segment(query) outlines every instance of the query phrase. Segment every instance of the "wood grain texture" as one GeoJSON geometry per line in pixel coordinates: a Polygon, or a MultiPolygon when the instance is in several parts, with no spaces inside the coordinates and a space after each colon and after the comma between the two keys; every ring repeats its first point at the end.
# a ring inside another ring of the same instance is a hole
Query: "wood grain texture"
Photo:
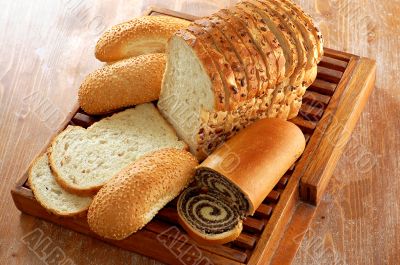
{"type": "MultiPolygon", "coordinates": [[[[34,156],[72,108],[76,100],[76,91],[85,74],[99,67],[92,54],[96,39],[105,28],[139,14],[150,5],[157,5],[197,15],[204,15],[231,4],[235,1],[187,0],[125,0],[95,2],[82,0],[44,1],[9,0],[1,2],[0,17],[1,46],[0,69],[0,174],[2,181],[0,188],[0,264],[43,264],[47,254],[55,253],[55,249],[61,249],[67,258],[77,264],[161,264],[142,256],[115,248],[90,238],[20,213],[14,207],[9,191],[16,181],[5,176],[18,176],[23,173],[34,156]],[[32,251],[23,241],[23,237],[36,229],[44,233],[42,246],[37,246],[37,251],[32,251]]],[[[398,264],[400,257],[400,182],[399,178],[400,160],[400,97],[397,90],[400,84],[397,75],[400,69],[399,2],[395,0],[383,1],[361,0],[302,0],[297,2],[314,16],[320,25],[328,47],[346,51],[377,60],[377,85],[348,144],[314,218],[293,264],[398,264]]],[[[296,241],[301,235],[293,235],[292,240],[296,241]]]]}

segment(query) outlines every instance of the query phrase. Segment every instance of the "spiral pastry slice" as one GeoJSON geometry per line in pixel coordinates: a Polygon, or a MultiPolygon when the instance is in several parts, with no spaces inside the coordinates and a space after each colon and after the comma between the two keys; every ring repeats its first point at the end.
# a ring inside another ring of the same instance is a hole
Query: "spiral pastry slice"
{"type": "Polygon", "coordinates": [[[199,184],[204,187],[207,187],[207,189],[219,192],[224,198],[224,199],[230,203],[231,207],[236,207],[241,216],[244,217],[247,212],[248,212],[249,208],[249,204],[247,199],[237,186],[217,172],[211,170],[207,168],[199,168],[196,173],[196,179],[199,184]]]}
{"type": "Polygon", "coordinates": [[[206,190],[199,186],[186,189],[179,198],[177,206],[180,223],[190,236],[199,242],[219,244],[223,244],[236,238],[240,233],[242,229],[242,219],[236,207],[232,207],[231,203],[226,198],[223,194],[216,190],[206,190]]]}

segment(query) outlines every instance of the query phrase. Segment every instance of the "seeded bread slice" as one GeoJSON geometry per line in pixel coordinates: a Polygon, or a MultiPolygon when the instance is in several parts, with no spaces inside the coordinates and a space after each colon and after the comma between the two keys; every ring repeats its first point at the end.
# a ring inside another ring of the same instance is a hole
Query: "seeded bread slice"
{"type": "Polygon", "coordinates": [[[179,149],[186,149],[186,144],[179,140],[172,128],[161,116],[153,104],[147,103],[103,119],[86,129],[76,126],[70,126],[53,140],[49,150],[49,161],[58,183],[69,192],[79,195],[91,195],[98,191],[109,179],[138,158],[150,152],[164,148],[171,147],[179,149]]]}
{"type": "MultiPolygon", "coordinates": [[[[277,64],[278,66],[283,63],[282,67],[285,68],[286,60],[282,49],[278,41],[275,36],[266,25],[261,25],[253,15],[253,11],[246,7],[245,2],[241,2],[236,6],[237,10],[236,13],[244,15],[241,17],[250,23],[248,24],[252,24],[258,32],[258,34],[266,32],[269,33],[261,41],[262,44],[268,38],[270,39],[272,47],[279,47],[279,49],[275,51],[274,55],[277,60],[277,64]]],[[[283,107],[282,101],[284,103],[285,96],[283,87],[286,86],[287,79],[285,75],[285,70],[281,71],[278,67],[278,77],[277,82],[270,90],[268,94],[272,94],[272,100],[271,107],[267,110],[270,112],[276,112],[283,107]]],[[[288,113],[288,107],[285,106],[286,110],[286,113],[288,113]]],[[[285,118],[284,115],[280,118],[285,118]]]]}
{"type": "Polygon", "coordinates": [[[223,9],[214,14],[228,23],[238,35],[241,40],[248,50],[251,57],[254,63],[259,86],[258,87],[256,96],[261,96],[265,95],[268,89],[269,85],[269,80],[266,67],[262,57],[260,53],[261,51],[257,49],[257,47],[254,42],[248,31],[244,25],[241,20],[240,20],[231,13],[229,9],[223,9]]]}
{"type": "Polygon", "coordinates": [[[293,101],[297,99],[304,81],[305,70],[305,66],[307,62],[306,52],[302,42],[301,41],[302,36],[298,37],[298,33],[293,30],[287,21],[286,21],[276,12],[274,12],[263,4],[261,0],[250,0],[246,2],[253,10],[263,16],[259,21],[266,23],[273,31],[277,36],[278,40],[283,41],[287,40],[287,46],[286,53],[289,53],[293,55],[297,55],[292,62],[295,63],[291,66],[293,70],[292,74],[288,80],[288,83],[284,85],[285,95],[285,99],[284,103],[281,103],[281,108],[285,108],[285,113],[287,113],[287,117],[293,117],[294,113],[297,115],[296,111],[291,109],[293,105],[293,101]],[[283,35],[284,39],[279,35],[283,35]]]}
{"type": "Polygon", "coordinates": [[[306,22],[308,28],[312,33],[317,41],[317,43],[316,41],[319,56],[319,60],[321,60],[324,53],[323,44],[324,43],[322,34],[318,27],[315,24],[312,17],[300,8],[297,4],[290,0],[281,0],[279,3],[284,6],[288,7],[291,11],[291,15],[295,16],[296,14],[305,22],[306,22]]]}
{"type": "Polygon", "coordinates": [[[226,38],[230,43],[232,48],[240,62],[243,67],[245,74],[247,82],[247,99],[250,99],[257,95],[258,89],[258,80],[256,72],[254,60],[246,47],[242,41],[239,37],[237,32],[232,28],[230,24],[216,16],[210,16],[210,20],[213,24],[226,38]]]}
{"type": "Polygon", "coordinates": [[[212,36],[214,43],[218,48],[218,49],[224,56],[226,60],[231,67],[234,73],[238,91],[239,98],[238,102],[244,102],[247,98],[247,81],[244,66],[242,65],[231,44],[224,34],[219,31],[215,26],[215,25],[210,18],[204,18],[193,22],[197,25],[202,27],[207,32],[212,36]]]}
{"type": "Polygon", "coordinates": [[[46,209],[50,212],[59,216],[74,216],[85,212],[89,207],[92,201],[92,197],[81,197],[70,193],[64,190],[56,181],[49,165],[47,154],[43,154],[34,161],[29,171],[29,175],[28,179],[29,185],[32,190],[37,201],[46,209]]]}
{"type": "Polygon", "coordinates": [[[236,78],[233,70],[231,66],[220,49],[216,42],[210,34],[202,27],[195,24],[191,24],[187,29],[187,31],[194,35],[197,39],[201,40],[209,54],[211,55],[220,73],[220,76],[224,83],[226,105],[228,105],[227,109],[234,109],[239,104],[240,100],[239,88],[236,82],[236,78]]]}

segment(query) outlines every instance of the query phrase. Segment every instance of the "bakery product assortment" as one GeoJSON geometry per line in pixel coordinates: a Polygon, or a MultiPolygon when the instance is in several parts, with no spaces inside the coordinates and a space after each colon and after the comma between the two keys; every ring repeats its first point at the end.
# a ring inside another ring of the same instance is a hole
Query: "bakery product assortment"
{"type": "Polygon", "coordinates": [[[287,1],[267,0],[243,0],[231,8],[221,10],[214,14],[196,21],[185,29],[181,29],[170,38],[167,48],[167,61],[158,106],[163,115],[175,128],[179,136],[187,142],[192,152],[201,160],[205,158],[222,143],[258,119],[271,118],[291,119],[297,116],[305,90],[312,84],[316,77],[318,64],[323,56],[323,40],[315,24],[298,6],[287,1]]]}
{"type": "Polygon", "coordinates": [[[95,57],[106,64],[86,77],[79,89],[79,103],[83,111],[90,115],[105,115],[89,127],[69,126],[53,139],[47,151],[33,162],[29,172],[29,184],[39,203],[51,213],[61,216],[72,216],[87,213],[90,230],[107,239],[121,240],[142,228],[169,202],[180,194],[177,206],[179,224],[197,241],[207,244],[221,244],[234,240],[242,232],[243,218],[252,215],[280,178],[302,153],[305,145],[304,137],[299,128],[287,121],[298,114],[304,93],[316,78],[317,66],[323,55],[323,42],[321,34],[309,16],[289,0],[244,0],[228,9],[223,9],[209,16],[190,22],[175,17],[155,16],[141,17],[116,25],[102,35],[96,45],[95,57]]]}
{"type": "Polygon", "coordinates": [[[166,16],[143,16],[114,26],[103,34],[98,41],[96,46],[95,53],[96,58],[104,62],[113,62],[131,57],[147,54],[164,53],[166,44],[168,40],[174,32],[189,25],[188,21],[177,18],[166,16]]]}
{"type": "Polygon", "coordinates": [[[165,53],[143,55],[122,60],[103,67],[88,75],[82,84],[79,90],[79,104],[84,111],[89,114],[96,115],[108,113],[136,105],[157,100],[160,94],[161,82],[164,73],[165,65],[165,53]]]}
{"type": "Polygon", "coordinates": [[[171,147],[182,149],[186,149],[186,144],[178,139],[170,125],[163,119],[153,104],[147,103],[110,116],[95,123],[86,129],[78,126],[70,126],[53,140],[48,152],[50,164],[58,182],[66,190],[79,195],[91,195],[97,192],[109,179],[135,160],[147,153],[164,148],[171,147]]]}
{"type": "Polygon", "coordinates": [[[305,147],[304,135],[298,127],[292,123],[281,119],[262,119],[247,127],[219,148],[204,161],[196,170],[197,186],[186,189],[180,196],[177,207],[180,223],[193,238],[202,243],[213,244],[222,244],[233,240],[241,233],[242,221],[247,215],[253,215],[258,207],[288,169],[301,155],[305,147]]]}
{"type": "Polygon", "coordinates": [[[137,160],[111,179],[95,196],[88,212],[88,223],[92,231],[106,238],[120,240],[139,230],[151,220],[157,213],[161,209],[170,201],[176,197],[191,182],[194,175],[195,168],[198,164],[197,159],[187,151],[175,149],[164,149],[147,154],[137,160]]]}

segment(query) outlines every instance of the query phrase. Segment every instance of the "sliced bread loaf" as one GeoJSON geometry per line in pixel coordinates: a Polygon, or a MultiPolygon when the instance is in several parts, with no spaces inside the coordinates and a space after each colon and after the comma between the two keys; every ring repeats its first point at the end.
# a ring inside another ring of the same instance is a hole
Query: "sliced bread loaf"
{"type": "Polygon", "coordinates": [[[49,149],[49,158],[51,167],[59,184],[68,191],[80,195],[92,194],[99,190],[109,179],[138,158],[149,152],[168,147],[186,149],[186,144],[178,140],[173,130],[158,112],[154,105],[147,103],[113,115],[98,122],[86,129],[76,126],[70,126],[54,139],[49,149]]]}
{"type": "Polygon", "coordinates": [[[50,169],[47,155],[45,154],[37,158],[33,163],[29,171],[29,177],[28,179],[29,185],[33,192],[35,197],[39,203],[51,213],[61,216],[73,216],[85,212],[89,207],[92,201],[92,197],[81,197],[70,193],[63,189],[56,181],[50,169]]]}

